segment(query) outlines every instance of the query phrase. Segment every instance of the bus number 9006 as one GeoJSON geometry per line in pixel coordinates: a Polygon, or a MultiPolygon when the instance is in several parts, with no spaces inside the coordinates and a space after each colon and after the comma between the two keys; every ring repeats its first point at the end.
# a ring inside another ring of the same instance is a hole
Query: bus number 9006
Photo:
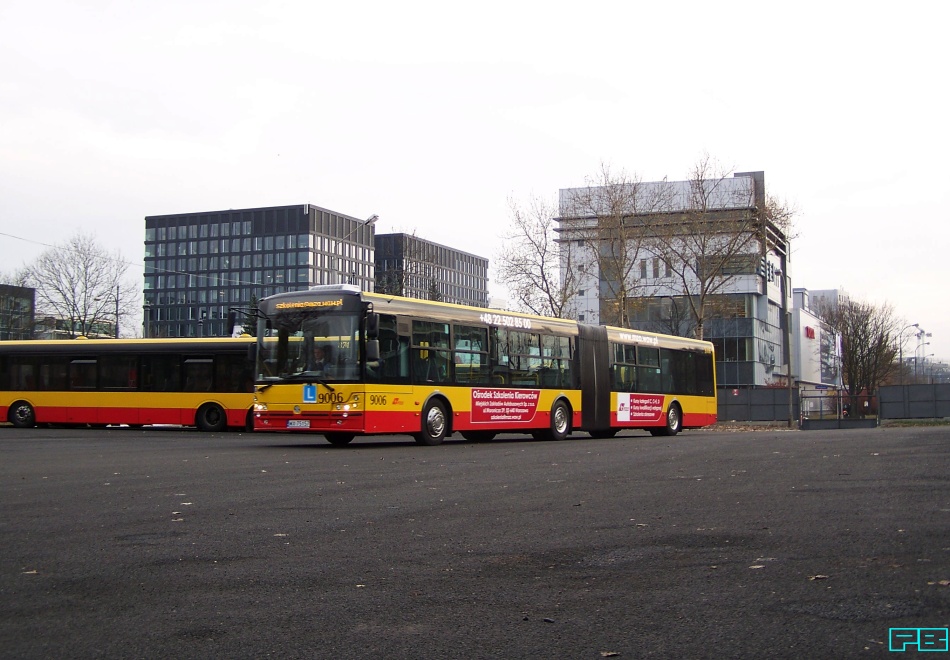
{"type": "Polygon", "coordinates": [[[340,393],[322,393],[317,395],[317,403],[328,403],[330,404],[343,403],[344,399],[343,395],[340,393]]]}
{"type": "Polygon", "coordinates": [[[386,395],[372,394],[374,395],[370,395],[369,400],[370,405],[377,406],[383,406],[387,405],[387,399],[386,395]]]}

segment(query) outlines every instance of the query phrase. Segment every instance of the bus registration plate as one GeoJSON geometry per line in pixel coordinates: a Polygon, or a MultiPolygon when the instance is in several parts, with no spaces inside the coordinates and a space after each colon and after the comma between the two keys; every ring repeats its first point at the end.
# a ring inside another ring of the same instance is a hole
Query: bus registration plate
{"type": "Polygon", "coordinates": [[[310,420],[306,419],[291,419],[287,421],[287,428],[310,428],[310,420]]]}

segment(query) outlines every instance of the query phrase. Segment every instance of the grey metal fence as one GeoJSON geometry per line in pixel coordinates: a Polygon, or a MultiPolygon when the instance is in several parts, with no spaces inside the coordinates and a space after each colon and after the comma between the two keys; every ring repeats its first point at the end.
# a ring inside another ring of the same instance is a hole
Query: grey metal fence
{"type": "MultiPolygon", "coordinates": [[[[726,388],[718,388],[718,421],[780,421],[789,419],[789,391],[785,388],[737,389],[726,388]]],[[[798,420],[800,413],[799,393],[796,389],[792,389],[792,406],[791,415],[793,420],[798,420]]]]}
{"type": "Polygon", "coordinates": [[[881,418],[890,419],[919,419],[942,418],[950,417],[950,384],[946,383],[939,384],[917,384],[898,386],[887,386],[879,388],[880,414],[881,418]]]}

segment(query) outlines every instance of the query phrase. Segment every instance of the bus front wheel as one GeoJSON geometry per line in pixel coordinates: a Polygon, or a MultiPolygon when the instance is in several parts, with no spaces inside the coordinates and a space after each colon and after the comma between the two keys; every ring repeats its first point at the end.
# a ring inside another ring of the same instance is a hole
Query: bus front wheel
{"type": "Polygon", "coordinates": [[[429,446],[435,446],[441,444],[445,437],[447,431],[448,421],[445,405],[440,400],[433,400],[426,405],[423,411],[421,425],[421,431],[413,436],[418,444],[429,446]]]}
{"type": "Polygon", "coordinates": [[[355,435],[351,433],[326,433],[325,436],[326,440],[331,444],[335,446],[343,446],[348,444],[354,439],[355,435]]]}
{"type": "Polygon", "coordinates": [[[491,431],[474,430],[472,431],[462,431],[461,434],[464,439],[470,442],[478,443],[483,442],[487,442],[493,440],[496,434],[495,432],[491,431]]]}
{"type": "Polygon", "coordinates": [[[32,406],[28,403],[24,401],[16,401],[10,408],[8,414],[8,418],[14,427],[19,428],[30,428],[34,427],[36,422],[35,417],[35,412],[32,406]]]}
{"type": "Polygon", "coordinates": [[[210,432],[219,432],[225,430],[227,423],[227,417],[224,410],[218,404],[207,404],[199,408],[196,417],[196,425],[201,431],[210,432]]]}

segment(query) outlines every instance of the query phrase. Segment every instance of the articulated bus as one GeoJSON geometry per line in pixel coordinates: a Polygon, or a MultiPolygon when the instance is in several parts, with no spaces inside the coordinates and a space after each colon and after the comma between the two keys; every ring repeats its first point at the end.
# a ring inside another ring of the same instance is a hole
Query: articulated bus
{"type": "Polygon", "coordinates": [[[365,434],[410,434],[422,445],[437,445],[456,431],[469,441],[489,440],[501,432],[522,432],[557,441],[578,430],[596,437],[610,437],[623,429],[645,429],[655,435],[674,435],[682,429],[713,425],[717,415],[713,346],[708,342],[564,320],[363,292],[353,285],[323,285],[304,291],[277,294],[259,301],[258,338],[251,356],[255,364],[254,431],[317,432],[339,446],[365,434]]]}
{"type": "Polygon", "coordinates": [[[21,428],[44,424],[75,426],[127,425],[132,426],[162,424],[195,426],[204,431],[220,431],[230,428],[250,429],[253,392],[252,364],[248,360],[253,338],[179,339],[110,339],[96,340],[79,338],[72,340],[0,341],[0,420],[21,428]]]}

